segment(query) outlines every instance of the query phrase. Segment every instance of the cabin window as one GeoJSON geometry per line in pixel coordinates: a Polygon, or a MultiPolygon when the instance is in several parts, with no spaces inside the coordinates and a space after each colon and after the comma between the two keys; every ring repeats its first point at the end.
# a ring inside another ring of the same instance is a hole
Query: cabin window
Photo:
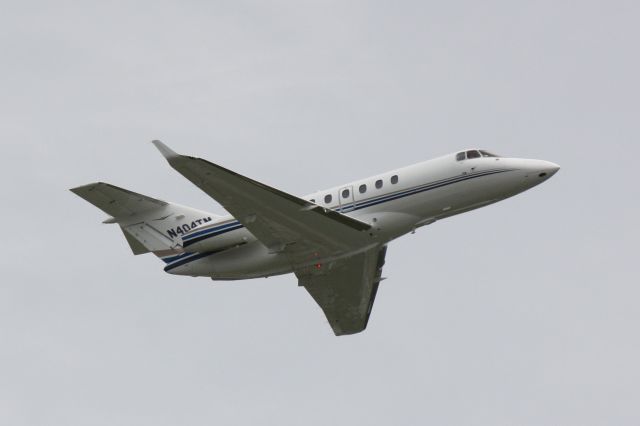
{"type": "Polygon", "coordinates": [[[475,150],[466,151],[467,159],[480,158],[481,156],[479,152],[475,150]]]}
{"type": "Polygon", "coordinates": [[[346,199],[347,198],[349,197],[350,193],[349,189],[344,189],[342,192],[342,197],[346,199]]]}
{"type": "Polygon", "coordinates": [[[460,152],[456,155],[456,159],[457,161],[461,161],[465,160],[465,152],[460,152]]]}
{"type": "Polygon", "coordinates": [[[367,188],[366,184],[363,184],[359,186],[359,191],[361,194],[366,192],[367,188]]]}
{"type": "Polygon", "coordinates": [[[375,187],[378,189],[382,188],[383,184],[383,181],[380,179],[375,182],[375,187]]]}
{"type": "Polygon", "coordinates": [[[308,201],[312,202],[310,203],[315,203],[315,199],[312,199],[308,201]]]}
{"type": "Polygon", "coordinates": [[[324,198],[324,202],[327,204],[331,203],[332,199],[332,195],[330,194],[326,194],[324,198]]]}
{"type": "Polygon", "coordinates": [[[399,175],[393,175],[390,180],[391,182],[391,184],[397,184],[399,179],[398,176],[399,175]]]}

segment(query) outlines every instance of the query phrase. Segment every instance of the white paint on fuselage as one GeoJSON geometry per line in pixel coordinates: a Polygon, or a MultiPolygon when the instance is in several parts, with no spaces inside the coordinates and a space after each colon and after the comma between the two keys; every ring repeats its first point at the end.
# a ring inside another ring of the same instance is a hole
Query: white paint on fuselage
{"type": "MultiPolygon", "coordinates": [[[[543,182],[557,172],[559,166],[548,161],[511,158],[485,157],[456,161],[455,153],[306,195],[303,199],[312,200],[319,206],[340,211],[344,214],[358,219],[371,225],[376,243],[384,244],[409,232],[420,226],[493,203],[515,195],[543,182]],[[382,179],[383,187],[375,188],[375,182],[382,179]],[[399,176],[396,184],[391,183],[391,176],[399,176]],[[359,190],[360,185],[366,185],[366,190],[363,194],[359,190]],[[345,189],[350,190],[347,198],[341,195],[345,189]],[[332,199],[328,204],[324,201],[328,194],[332,199]]],[[[218,280],[242,279],[269,276],[293,272],[285,255],[270,252],[245,227],[206,239],[209,249],[233,247],[168,270],[171,274],[198,276],[208,276],[218,280]]],[[[214,226],[233,220],[230,215],[208,226],[214,226]]]]}

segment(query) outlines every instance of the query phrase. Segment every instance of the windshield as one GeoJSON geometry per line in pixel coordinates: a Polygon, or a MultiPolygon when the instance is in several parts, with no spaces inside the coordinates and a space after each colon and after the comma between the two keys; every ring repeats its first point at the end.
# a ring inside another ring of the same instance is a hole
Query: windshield
{"type": "Polygon", "coordinates": [[[492,153],[485,150],[470,150],[466,151],[460,152],[456,154],[456,161],[462,161],[466,159],[471,159],[485,157],[500,157],[497,155],[492,153]]]}

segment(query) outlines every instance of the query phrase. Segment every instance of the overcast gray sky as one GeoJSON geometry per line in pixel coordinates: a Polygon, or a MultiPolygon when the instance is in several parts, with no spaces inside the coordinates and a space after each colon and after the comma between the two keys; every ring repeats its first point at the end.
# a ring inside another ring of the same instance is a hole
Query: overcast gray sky
{"type": "Polygon", "coordinates": [[[640,423],[640,290],[637,274],[640,203],[637,174],[640,113],[639,1],[386,1],[234,1],[3,2],[0,17],[0,106],[2,242],[0,300],[0,423],[8,425],[325,425],[329,424],[546,425],[636,425],[640,423]],[[509,156],[546,159],[561,164],[562,170],[546,183],[512,199],[429,226],[390,245],[382,284],[367,331],[356,336],[335,338],[320,309],[292,276],[230,283],[166,275],[155,256],[132,256],[117,227],[100,224],[106,215],[66,190],[99,179],[159,198],[221,213],[221,208],[167,165],[149,141],[159,137],[179,152],[200,156],[292,193],[302,194],[476,145],[509,156]]]}

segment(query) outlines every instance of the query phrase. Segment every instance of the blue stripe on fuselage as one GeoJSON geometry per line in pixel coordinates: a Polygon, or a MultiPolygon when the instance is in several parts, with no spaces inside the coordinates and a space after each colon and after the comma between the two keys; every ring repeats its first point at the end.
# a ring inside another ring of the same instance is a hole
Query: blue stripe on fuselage
{"type": "Polygon", "coordinates": [[[178,255],[164,258],[161,258],[164,262],[168,264],[175,261],[186,257],[193,254],[194,253],[190,253],[186,252],[188,253],[182,253],[178,255]]]}
{"type": "Polygon", "coordinates": [[[238,229],[245,227],[237,221],[236,221],[228,226],[226,225],[222,227],[214,228],[204,231],[199,232],[197,237],[186,240],[184,240],[183,247],[187,247],[205,239],[216,236],[238,229]]]}
{"type": "Polygon", "coordinates": [[[383,203],[419,193],[424,192],[475,178],[506,172],[512,170],[489,170],[470,175],[462,175],[425,184],[394,193],[381,196],[358,202],[356,201],[354,211],[383,203]]]}
{"type": "MultiPolygon", "coordinates": [[[[338,212],[349,210],[349,212],[358,210],[424,192],[468,180],[481,177],[512,171],[512,169],[493,169],[467,175],[460,175],[420,185],[393,193],[375,197],[341,206],[334,210],[338,212]]],[[[183,238],[184,243],[183,248],[209,238],[223,234],[234,230],[243,228],[244,226],[236,220],[228,223],[203,230],[188,235],[183,238]]],[[[181,259],[180,265],[196,259],[197,257],[181,260],[195,253],[185,253],[178,256],[163,259],[167,264],[181,259]]],[[[179,265],[168,265],[165,269],[172,268],[179,265]]],[[[208,252],[202,254],[209,255],[217,252],[208,252]]],[[[198,259],[206,256],[198,256],[198,259]]]]}
{"type": "Polygon", "coordinates": [[[234,226],[238,225],[240,223],[236,220],[234,220],[234,221],[203,230],[195,232],[191,234],[186,235],[183,237],[183,241],[187,241],[197,237],[201,235],[203,235],[228,228],[234,226]]]}
{"type": "Polygon", "coordinates": [[[165,266],[164,271],[168,271],[175,268],[183,265],[192,261],[206,257],[217,253],[222,250],[218,250],[220,251],[216,251],[201,253],[185,253],[190,256],[186,256],[182,259],[173,262],[165,266]]]}

